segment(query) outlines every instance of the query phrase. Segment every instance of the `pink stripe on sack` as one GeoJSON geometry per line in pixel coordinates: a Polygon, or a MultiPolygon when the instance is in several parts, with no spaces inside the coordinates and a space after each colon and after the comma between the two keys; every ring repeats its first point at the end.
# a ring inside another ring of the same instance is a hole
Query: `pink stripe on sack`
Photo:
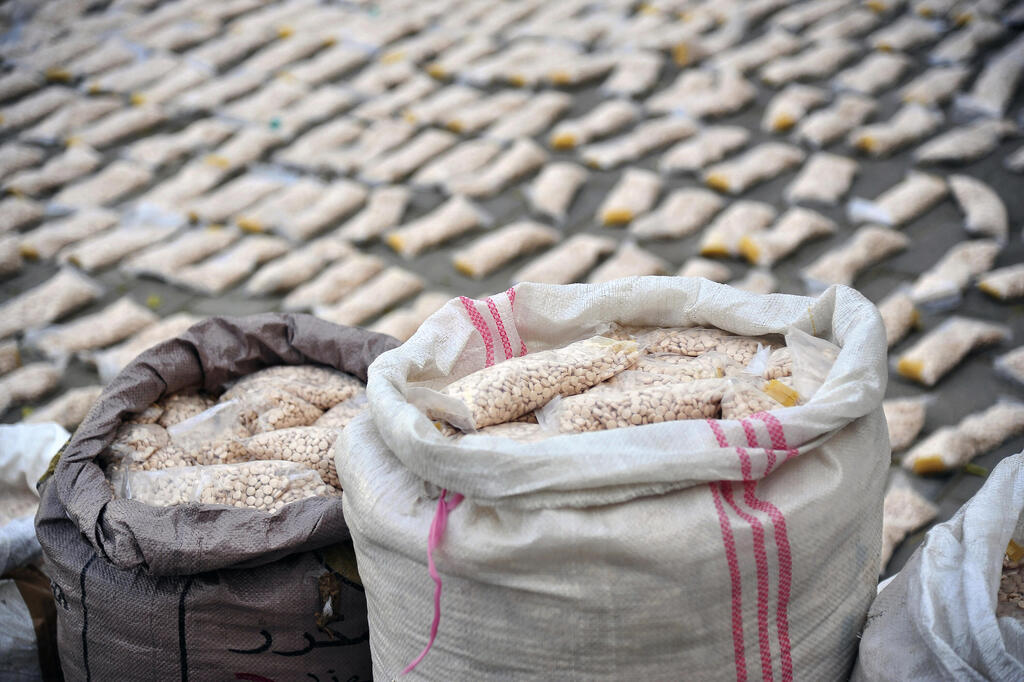
{"type": "Polygon", "coordinates": [[[739,565],[733,536],[730,524],[721,499],[717,483],[713,482],[709,484],[717,514],[723,541],[731,583],[731,609],[732,631],[737,682],[746,682],[747,678],[742,612],[742,588],[739,565]]]}
{"type": "Polygon", "coordinates": [[[445,501],[448,490],[442,490],[429,533],[427,554],[428,560],[428,571],[435,584],[434,603],[434,612],[428,642],[422,652],[403,670],[402,675],[408,674],[423,660],[433,645],[438,631],[441,614],[441,604],[442,582],[433,558],[433,552],[438,548],[445,532],[448,514],[458,506],[464,498],[461,494],[454,494],[451,500],[445,501]]]}
{"type": "Polygon", "coordinates": [[[513,353],[510,342],[503,323],[501,315],[497,307],[492,298],[488,297],[486,303],[496,326],[502,345],[505,355],[505,359],[513,358],[513,353]]]}
{"type": "Polygon", "coordinates": [[[764,422],[767,428],[772,444],[774,448],[781,449],[786,451],[786,461],[798,454],[797,448],[789,448],[781,422],[772,414],[765,412],[760,412],[751,416],[759,419],[764,422]]]}
{"type": "Polygon", "coordinates": [[[485,347],[485,366],[490,366],[494,364],[494,346],[493,339],[485,321],[476,308],[473,300],[461,295],[460,300],[463,304],[471,321],[481,336],[485,347]]]}
{"type": "MultiPolygon", "coordinates": [[[[515,300],[516,294],[514,287],[510,287],[507,291],[506,294],[509,300],[510,306],[514,311],[515,300]]],[[[521,346],[520,351],[520,356],[524,356],[528,353],[526,344],[520,335],[520,342],[521,346]]]]}
{"type": "MultiPolygon", "coordinates": [[[[792,574],[792,559],[785,518],[777,506],[756,497],[756,482],[750,481],[744,483],[744,502],[752,508],[767,513],[774,527],[779,566],[779,593],[776,614],[776,622],[779,640],[783,682],[791,682],[793,678],[793,666],[788,625],[788,602],[790,597],[792,574]]],[[[755,417],[759,417],[768,425],[773,445],[793,453],[797,452],[788,448],[782,429],[781,423],[772,414],[760,413],[755,417]]],[[[756,431],[743,420],[749,447],[759,447],[756,431]]]]}

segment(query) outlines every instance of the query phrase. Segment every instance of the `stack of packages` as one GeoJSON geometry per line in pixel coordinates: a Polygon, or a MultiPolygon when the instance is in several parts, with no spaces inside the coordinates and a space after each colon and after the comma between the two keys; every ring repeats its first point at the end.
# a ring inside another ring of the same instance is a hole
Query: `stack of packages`
{"type": "Polygon", "coordinates": [[[72,679],[116,679],[134,675],[145,666],[157,678],[248,679],[254,674],[284,679],[301,670],[318,677],[339,672],[365,680],[369,675],[364,595],[356,573],[330,448],[348,420],[363,407],[362,382],[375,356],[398,345],[393,338],[358,329],[341,327],[304,315],[267,314],[244,318],[212,318],[138,356],[105,390],[41,486],[37,531],[50,571],[57,608],[61,666],[72,679]]]}
{"type": "Polygon", "coordinates": [[[871,303],[849,288],[834,286],[818,297],[761,297],[697,279],[641,278],[574,287],[524,284],[482,301],[455,299],[431,317],[410,340],[374,363],[367,387],[370,408],[347,427],[337,445],[337,466],[368,605],[375,678],[477,679],[514,669],[521,678],[668,679],[684,670],[697,679],[736,677],[839,679],[852,669],[859,630],[875,592],[881,533],[881,504],[890,455],[881,403],[887,380],[883,326],[871,303]]]}

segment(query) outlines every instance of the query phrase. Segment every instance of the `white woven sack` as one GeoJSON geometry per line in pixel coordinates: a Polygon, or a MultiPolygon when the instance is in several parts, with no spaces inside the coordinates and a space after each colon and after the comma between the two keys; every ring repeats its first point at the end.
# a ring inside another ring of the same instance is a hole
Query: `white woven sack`
{"type": "Polygon", "coordinates": [[[463,680],[782,679],[833,680],[848,676],[866,611],[874,595],[881,540],[881,508],[890,451],[881,403],[887,380],[885,336],[878,312],[855,290],[835,286],[816,298],[779,295],[757,296],[699,279],[643,276],[597,285],[546,286],[526,283],[483,301],[456,298],[427,320],[406,344],[379,357],[369,369],[369,411],[350,424],[339,443],[337,462],[345,491],[344,502],[367,595],[375,680],[397,678],[428,642],[434,611],[434,585],[427,567],[427,541],[442,489],[466,498],[447,515],[447,529],[433,554],[442,583],[440,628],[431,650],[406,679],[463,680]],[[763,419],[672,422],[601,432],[564,435],[529,443],[473,434],[455,442],[442,436],[423,413],[403,397],[410,382],[462,375],[511,356],[562,345],[612,321],[625,325],[712,326],[747,335],[785,332],[792,326],[839,344],[841,351],[823,385],[806,405],[775,411],[763,419]]]}

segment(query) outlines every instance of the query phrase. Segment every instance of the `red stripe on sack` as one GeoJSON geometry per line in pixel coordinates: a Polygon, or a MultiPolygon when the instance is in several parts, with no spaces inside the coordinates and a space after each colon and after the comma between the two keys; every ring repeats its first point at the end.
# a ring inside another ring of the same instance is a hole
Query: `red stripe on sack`
{"type": "Polygon", "coordinates": [[[720,496],[717,483],[713,482],[709,484],[717,514],[723,541],[731,583],[731,619],[737,682],[746,682],[747,678],[744,638],[742,616],[742,588],[739,565],[732,530],[720,496]]]}
{"type": "Polygon", "coordinates": [[[492,336],[486,323],[475,306],[473,300],[461,295],[460,300],[464,306],[470,319],[481,336],[484,344],[486,357],[485,366],[492,366],[494,363],[494,345],[492,336]]]}
{"type": "MultiPolygon", "coordinates": [[[[509,300],[510,308],[514,311],[515,300],[516,294],[514,287],[510,287],[507,291],[506,294],[509,300]]],[[[524,356],[528,353],[526,344],[522,339],[520,334],[520,342],[521,346],[520,351],[520,356],[524,356]]]]}
{"type": "Polygon", "coordinates": [[[486,303],[496,326],[499,336],[501,340],[506,360],[514,356],[509,339],[504,326],[501,315],[497,307],[492,298],[488,297],[486,303]]]}
{"type": "MultiPolygon", "coordinates": [[[[785,518],[777,506],[756,497],[756,482],[751,481],[744,484],[744,500],[751,508],[767,513],[774,527],[779,566],[779,594],[776,612],[776,623],[779,640],[783,682],[791,682],[793,678],[793,666],[788,624],[788,602],[790,597],[792,574],[792,559],[785,518]]],[[[759,412],[758,416],[768,425],[773,445],[781,447],[791,452],[786,443],[781,424],[774,415],[759,412]],[[772,434],[774,425],[776,433],[772,434]]],[[[742,420],[750,447],[759,447],[756,432],[753,427],[747,428],[747,421],[742,420]]]]}
{"type": "Polygon", "coordinates": [[[766,426],[773,445],[776,449],[781,449],[786,451],[786,461],[798,454],[797,448],[789,448],[781,422],[772,414],[765,412],[759,412],[752,416],[764,422],[766,426]]]}

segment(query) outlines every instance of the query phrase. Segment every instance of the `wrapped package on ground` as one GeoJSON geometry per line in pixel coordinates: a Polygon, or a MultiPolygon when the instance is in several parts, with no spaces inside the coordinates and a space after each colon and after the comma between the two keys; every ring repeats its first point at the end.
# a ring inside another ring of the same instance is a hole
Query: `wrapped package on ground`
{"type": "Polygon", "coordinates": [[[367,101],[353,110],[352,115],[363,120],[372,120],[390,117],[403,109],[407,106],[437,89],[437,84],[431,77],[418,75],[387,92],[367,101]]]}
{"type": "Polygon", "coordinates": [[[37,121],[73,101],[76,97],[75,92],[67,87],[51,86],[30,95],[0,109],[0,129],[11,130],[24,127],[37,121]]]}
{"type": "Polygon", "coordinates": [[[490,164],[476,172],[454,178],[445,184],[448,192],[454,194],[460,194],[471,197],[488,197],[496,194],[521,177],[531,173],[543,165],[548,160],[548,154],[544,149],[528,138],[520,138],[490,164]]]}
{"type": "Polygon", "coordinates": [[[303,177],[266,196],[234,217],[235,223],[243,230],[249,232],[265,232],[286,224],[306,207],[314,203],[324,191],[325,187],[324,183],[317,179],[303,177]]]}
{"type": "Polygon", "coordinates": [[[96,300],[104,291],[98,283],[71,269],[63,268],[54,275],[42,283],[10,299],[0,307],[0,340],[16,333],[43,326],[59,319],[65,315],[96,300]]]}
{"type": "Polygon", "coordinates": [[[76,145],[59,155],[52,158],[39,168],[18,172],[4,183],[7,189],[22,194],[36,196],[75,180],[95,170],[102,160],[100,155],[88,147],[76,145]]]}
{"type": "Polygon", "coordinates": [[[729,280],[732,275],[730,268],[722,262],[695,256],[689,258],[678,271],[677,276],[682,277],[704,278],[719,283],[723,283],[729,280]]]}
{"type": "Polygon", "coordinates": [[[692,139],[685,140],[670,148],[660,159],[659,168],[663,173],[696,172],[710,164],[716,162],[745,145],[749,139],[750,133],[746,128],[735,126],[711,126],[698,131],[692,139]]]}
{"type": "Polygon", "coordinates": [[[940,66],[930,68],[901,88],[900,92],[902,100],[907,103],[915,103],[927,106],[936,106],[951,98],[960,88],[971,72],[969,67],[956,65],[954,66],[940,66]]]}
{"type": "Polygon", "coordinates": [[[861,271],[907,248],[910,242],[906,235],[881,226],[868,224],[858,228],[854,235],[841,246],[820,256],[803,270],[803,277],[816,285],[842,284],[850,286],[861,271]]]}
{"type": "Polygon", "coordinates": [[[290,290],[314,277],[329,263],[354,255],[356,250],[346,242],[332,236],[326,236],[311,242],[306,245],[262,266],[246,283],[245,290],[249,293],[260,295],[290,290]]]}
{"type": "Polygon", "coordinates": [[[499,46],[491,36],[473,33],[467,37],[448,48],[425,66],[428,74],[436,78],[447,78],[459,73],[473,62],[493,53],[499,46]]]}
{"type": "Polygon", "coordinates": [[[282,304],[286,310],[298,310],[309,309],[322,305],[330,305],[340,300],[383,270],[385,263],[378,257],[360,253],[356,253],[336,263],[330,265],[311,280],[298,286],[287,295],[282,304]]]}
{"type": "Polygon", "coordinates": [[[323,166],[341,175],[363,167],[372,160],[389,151],[394,149],[411,138],[415,134],[416,126],[404,120],[381,119],[367,126],[356,142],[343,148],[327,150],[313,165],[317,167],[323,166]]]}
{"type": "Polygon", "coordinates": [[[369,59],[370,55],[366,50],[358,46],[341,43],[330,47],[316,54],[312,58],[293,65],[287,70],[287,74],[311,86],[319,85],[334,80],[357,67],[362,65],[369,59]]]}
{"type": "Polygon", "coordinates": [[[388,62],[407,60],[418,63],[435,56],[452,46],[455,41],[454,37],[446,31],[428,31],[405,38],[388,46],[387,51],[382,54],[381,59],[388,62]]]}
{"type": "Polygon", "coordinates": [[[184,332],[202,318],[184,313],[178,313],[167,317],[145,328],[124,342],[94,355],[94,360],[102,382],[108,383],[127,365],[138,355],[152,346],[173,338],[184,332]]]}
{"type": "Polygon", "coordinates": [[[369,65],[347,80],[347,85],[360,96],[370,98],[383,94],[389,90],[405,82],[419,73],[410,63],[405,61],[388,64],[379,61],[369,65]]]}
{"type": "Polygon", "coordinates": [[[46,155],[41,148],[12,141],[0,146],[0,179],[5,178],[20,171],[39,165],[44,159],[46,155]]]}
{"type": "Polygon", "coordinates": [[[501,91],[486,98],[468,103],[447,115],[442,116],[441,121],[449,130],[458,133],[471,134],[479,131],[508,114],[526,105],[530,98],[525,93],[518,91],[501,91]]]}
{"type": "Polygon", "coordinates": [[[888,426],[890,445],[893,452],[904,450],[912,444],[924,426],[930,397],[926,396],[895,399],[883,401],[883,408],[888,426]]]}
{"type": "Polygon", "coordinates": [[[741,238],[738,245],[738,252],[753,265],[769,267],[798,249],[806,242],[813,239],[835,234],[837,227],[833,221],[814,211],[800,207],[789,209],[771,228],[761,231],[754,231],[741,238]]]}
{"type": "Polygon", "coordinates": [[[611,238],[587,234],[576,234],[525,265],[516,272],[511,279],[515,282],[533,282],[553,284],[566,284],[576,281],[593,268],[599,259],[615,250],[617,243],[611,238]]]}
{"type": "Polygon", "coordinates": [[[42,329],[34,333],[30,332],[26,339],[27,344],[36,348],[50,358],[60,358],[82,351],[94,350],[118,343],[135,334],[158,320],[158,316],[150,310],[125,296],[96,313],[79,317],[70,322],[42,329]]]}
{"type": "Polygon", "coordinates": [[[211,192],[195,200],[188,207],[187,212],[190,220],[214,223],[220,223],[257,202],[262,198],[280,190],[284,184],[280,179],[267,175],[247,173],[222,185],[211,192]]]}
{"type": "Polygon", "coordinates": [[[0,77],[0,102],[4,102],[37,90],[44,85],[44,80],[40,75],[28,70],[16,69],[7,73],[0,77]]]}
{"type": "Polygon", "coordinates": [[[186,61],[177,64],[163,76],[154,82],[148,84],[141,89],[131,94],[132,103],[138,105],[161,105],[171,101],[183,93],[195,89],[211,80],[211,75],[208,70],[198,65],[190,64],[186,61]]]}
{"type": "Polygon", "coordinates": [[[424,287],[424,282],[421,277],[399,267],[391,267],[366,282],[343,298],[338,304],[314,309],[317,316],[337,324],[358,325],[379,314],[385,312],[391,307],[420,292],[424,287]]]}
{"type": "Polygon", "coordinates": [[[590,274],[588,283],[601,283],[625,277],[652,275],[663,275],[668,273],[671,266],[663,259],[639,247],[635,244],[627,241],[613,254],[590,274]]]}
{"type": "Polygon", "coordinates": [[[161,123],[166,119],[166,115],[157,106],[140,106],[121,110],[111,114],[88,126],[76,132],[71,139],[75,142],[85,144],[98,149],[104,148],[131,136],[137,135],[153,128],[161,123]]]}
{"type": "MultiPolygon", "coordinates": [[[[452,297],[447,294],[429,291],[421,294],[407,307],[395,310],[383,316],[367,329],[375,332],[392,336],[402,341],[406,340],[412,336],[425,319],[441,308],[452,297]]],[[[325,413],[325,417],[329,416],[332,410],[325,413]]]]}
{"type": "Polygon", "coordinates": [[[946,374],[953,369],[972,351],[1001,343],[1008,339],[1009,331],[1004,325],[953,315],[898,356],[895,363],[896,370],[902,376],[927,386],[933,386],[946,374]]]}
{"type": "Polygon", "coordinates": [[[724,206],[725,201],[716,193],[700,188],[685,188],[672,191],[656,209],[634,220],[629,227],[630,233],[640,239],[673,239],[683,237],[698,231],[724,206]]]}
{"type": "Polygon", "coordinates": [[[874,100],[860,95],[847,93],[839,96],[830,106],[810,114],[797,124],[796,138],[809,143],[816,147],[823,147],[838,139],[864,122],[876,109],[877,105],[874,100]]]}
{"type": "Polygon", "coordinates": [[[786,199],[791,203],[814,202],[833,205],[838,203],[849,189],[858,171],[858,164],[855,160],[825,152],[817,152],[810,157],[794,180],[785,190],[786,199]]]}
{"type": "Polygon", "coordinates": [[[847,4],[842,0],[821,0],[817,2],[797,3],[787,7],[774,14],[767,20],[773,26],[778,26],[791,31],[797,32],[818,21],[846,8],[847,4]]]}
{"type": "Polygon", "coordinates": [[[0,342],[0,375],[6,374],[15,369],[21,366],[22,362],[17,341],[12,340],[8,341],[0,342]]]}
{"type": "Polygon", "coordinates": [[[994,361],[993,365],[997,373],[1003,377],[1018,384],[1024,386],[1024,346],[1019,347],[1000,356],[994,361]]]}
{"type": "Polygon", "coordinates": [[[974,82],[971,89],[968,93],[957,98],[956,103],[958,108],[971,112],[976,112],[989,116],[999,117],[1003,116],[1015,92],[1024,72],[1024,38],[1018,37],[988,61],[974,82]]]}
{"type": "Polygon", "coordinates": [[[622,175],[619,181],[608,194],[598,210],[598,221],[605,226],[622,225],[647,212],[653,207],[661,191],[662,181],[658,174],[644,169],[629,168],[622,175]]]}
{"type": "Polygon", "coordinates": [[[965,218],[964,227],[968,233],[992,238],[1000,242],[1004,242],[1008,239],[1009,230],[1007,210],[1006,206],[998,194],[991,186],[972,176],[964,175],[950,175],[948,179],[949,186],[965,218]]]}
{"type": "Polygon", "coordinates": [[[886,334],[887,346],[891,348],[907,336],[910,332],[918,327],[920,319],[920,314],[915,305],[914,301],[907,291],[900,289],[889,295],[878,304],[878,310],[881,315],[886,334]]]}
{"type": "Polygon", "coordinates": [[[335,118],[354,104],[354,95],[341,87],[331,86],[321,86],[278,113],[271,109],[264,111],[255,122],[265,124],[285,132],[289,136],[314,124],[335,118]]]}
{"type": "Polygon", "coordinates": [[[719,54],[715,55],[709,60],[709,64],[715,69],[733,70],[739,73],[746,73],[760,67],[772,59],[793,53],[801,47],[803,43],[801,39],[787,31],[769,30],[760,37],[750,40],[719,54]]]}
{"type": "Polygon", "coordinates": [[[209,294],[218,294],[226,290],[250,274],[261,264],[287,253],[289,249],[289,243],[281,238],[264,235],[252,235],[244,238],[233,246],[210,258],[197,264],[189,265],[179,269],[173,281],[190,289],[209,294]]]}
{"type": "Polygon", "coordinates": [[[874,95],[893,86],[910,66],[913,61],[905,55],[882,52],[877,52],[869,55],[860,62],[840,72],[833,80],[832,84],[835,89],[842,91],[850,91],[867,95],[874,95]]]}
{"type": "Polygon", "coordinates": [[[331,183],[314,198],[305,208],[295,211],[294,217],[282,220],[278,225],[276,231],[294,241],[304,241],[345,217],[363,205],[368,195],[367,189],[357,182],[340,179],[331,183]]]}
{"type": "Polygon", "coordinates": [[[116,228],[82,240],[66,247],[58,253],[58,260],[62,263],[70,263],[88,272],[92,272],[117,263],[123,258],[163,241],[178,232],[180,226],[175,222],[164,224],[124,224],[116,228]]]}
{"type": "Polygon", "coordinates": [[[942,125],[944,117],[941,111],[933,110],[918,104],[909,104],[904,106],[887,121],[859,127],[850,132],[848,139],[849,145],[875,157],[886,156],[933,133],[942,125]]]}
{"type": "Polygon", "coordinates": [[[561,236],[559,231],[539,223],[528,221],[521,221],[500,228],[478,239],[468,246],[456,252],[452,259],[455,269],[466,276],[476,279],[485,277],[512,260],[557,242],[561,236]]]}
{"type": "Polygon", "coordinates": [[[939,163],[947,162],[956,163],[967,163],[981,158],[994,151],[1003,138],[1016,133],[1017,128],[1012,122],[999,119],[984,119],[946,132],[924,143],[914,151],[914,158],[920,162],[939,163]]]}
{"type": "Polygon", "coordinates": [[[970,414],[954,426],[944,426],[933,432],[915,446],[902,458],[901,463],[904,468],[919,474],[941,473],[961,467],[974,458],[991,450],[1010,438],[1024,432],[1024,402],[1001,401],[986,409],[970,414]]]}
{"type": "Polygon", "coordinates": [[[661,114],[675,113],[694,118],[721,116],[737,112],[755,99],[757,90],[753,84],[739,73],[733,70],[723,70],[717,77],[708,72],[684,71],[674,84],[654,94],[645,101],[644,106],[650,112],[661,114]]]}
{"type": "Polygon", "coordinates": [[[1004,301],[1024,297],[1024,265],[1017,264],[989,271],[979,277],[977,286],[982,291],[996,299],[1004,301]]]}
{"type": "Polygon", "coordinates": [[[1006,30],[1002,23],[994,19],[978,18],[962,28],[951,34],[932,49],[929,54],[929,60],[934,63],[944,63],[963,62],[972,59],[986,45],[1001,38],[1005,34],[1006,30]]]}
{"type": "Polygon", "coordinates": [[[282,460],[300,464],[316,471],[321,479],[329,485],[340,490],[333,458],[333,445],[340,432],[336,429],[322,426],[304,426],[276,430],[258,434],[244,441],[246,451],[252,460],[282,460]]]}
{"type": "Polygon", "coordinates": [[[399,224],[412,197],[409,188],[398,186],[378,187],[370,193],[365,206],[360,212],[346,222],[337,232],[338,236],[356,243],[360,243],[372,240],[399,224]]]}
{"type": "Polygon", "coordinates": [[[868,32],[881,22],[876,13],[866,8],[855,7],[843,13],[839,13],[821,19],[816,22],[804,32],[804,36],[810,41],[821,41],[856,37],[868,32]]]}
{"type": "Polygon", "coordinates": [[[183,204],[207,191],[223,180],[228,173],[224,169],[211,164],[203,160],[197,159],[187,164],[174,175],[160,183],[139,197],[139,203],[150,204],[165,211],[181,213],[183,204]]]}
{"type": "Polygon", "coordinates": [[[0,234],[15,231],[39,220],[43,217],[45,210],[41,203],[22,197],[15,196],[0,200],[0,234]]]}
{"type": "Polygon", "coordinates": [[[894,479],[887,491],[883,503],[882,544],[879,573],[884,572],[895,548],[913,531],[931,522],[938,514],[938,508],[918,493],[906,481],[898,482],[894,479]]]}
{"type": "Polygon", "coordinates": [[[228,171],[242,167],[262,157],[268,150],[281,144],[284,139],[280,133],[273,130],[256,127],[243,128],[205,158],[206,163],[228,171]]]}
{"type": "Polygon", "coordinates": [[[224,35],[205,42],[187,52],[187,58],[192,62],[206,66],[212,71],[219,71],[239,61],[254,50],[267,44],[268,38],[267,34],[256,31],[245,32],[236,30],[228,32],[224,35]]]}
{"type": "Polygon", "coordinates": [[[343,429],[357,416],[368,407],[365,391],[361,387],[353,397],[337,404],[324,412],[312,425],[316,426],[337,429],[343,429]]]}
{"type": "Polygon", "coordinates": [[[64,370],[57,365],[46,362],[36,362],[27,364],[0,377],[0,412],[6,411],[10,407],[38,400],[58,387],[64,370]]]}
{"type": "Polygon", "coordinates": [[[1004,166],[1006,169],[1016,173],[1024,173],[1024,147],[1020,147],[1015,151],[1005,157],[1004,162],[1004,166]]]}
{"type": "Polygon", "coordinates": [[[728,282],[729,285],[740,290],[756,294],[768,294],[777,292],[779,288],[778,280],[770,271],[761,269],[752,268],[743,276],[728,282]]]}
{"type": "Polygon", "coordinates": [[[150,48],[157,50],[181,51],[205,41],[216,36],[220,29],[219,21],[200,20],[186,23],[173,23],[165,26],[145,36],[142,40],[143,44],[150,48]]]}
{"type": "Polygon", "coordinates": [[[468,175],[482,168],[496,157],[502,149],[501,143],[495,140],[483,139],[467,140],[429,161],[413,175],[411,181],[413,185],[424,186],[444,185],[452,179],[462,175],[468,175]]]}
{"type": "Polygon", "coordinates": [[[59,424],[70,431],[74,431],[85,418],[92,406],[102,393],[103,387],[99,385],[94,385],[70,389],[57,398],[43,406],[34,410],[23,421],[27,423],[37,423],[54,422],[59,424]]]}
{"type": "Polygon", "coordinates": [[[289,146],[274,153],[274,160],[289,165],[307,168],[316,168],[319,164],[319,158],[325,150],[335,148],[354,141],[362,134],[364,127],[360,122],[344,117],[340,117],[331,121],[315,127],[302,135],[289,146]]]}
{"type": "Polygon", "coordinates": [[[19,250],[24,257],[34,259],[50,259],[66,246],[100,233],[115,225],[118,221],[117,213],[103,209],[85,209],[75,213],[68,217],[48,222],[20,236],[19,250]]]}
{"type": "Polygon", "coordinates": [[[611,73],[601,85],[601,91],[611,96],[632,97],[640,95],[650,90],[656,84],[665,60],[660,53],[647,50],[639,50],[621,54],[611,73]]]}
{"type": "Polygon", "coordinates": [[[165,76],[181,63],[175,56],[159,53],[154,53],[144,58],[86,80],[84,84],[85,90],[91,94],[107,92],[115,92],[127,94],[133,91],[141,89],[165,76]]]}
{"type": "Polygon", "coordinates": [[[120,269],[124,272],[135,275],[148,275],[166,279],[174,278],[180,268],[195,263],[221,251],[241,238],[242,234],[238,229],[225,227],[220,225],[212,225],[187,230],[168,242],[151,247],[121,262],[120,269]]]}
{"type": "Polygon", "coordinates": [[[457,195],[424,216],[388,233],[385,242],[406,259],[414,258],[422,252],[482,226],[491,224],[491,218],[472,202],[464,197],[457,195]]]}
{"type": "Polygon", "coordinates": [[[20,140],[50,144],[62,143],[72,133],[81,129],[90,123],[122,107],[121,98],[109,96],[97,96],[74,101],[57,110],[35,125],[19,134],[20,140]]]}
{"type": "Polygon", "coordinates": [[[887,52],[903,52],[933,42],[941,36],[945,29],[943,23],[910,15],[906,15],[897,19],[886,26],[873,33],[867,38],[869,45],[873,48],[887,52]]]}
{"type": "Polygon", "coordinates": [[[175,107],[182,112],[201,112],[212,111],[230,101],[247,94],[258,90],[263,84],[265,80],[263,76],[257,73],[243,70],[235,70],[228,74],[212,79],[198,87],[187,89],[175,102],[175,107]]]}
{"type": "Polygon", "coordinates": [[[572,149],[616,132],[636,121],[640,115],[640,109],[634,104],[622,99],[612,99],[601,103],[579,118],[563,121],[555,127],[550,137],[549,144],[556,149],[572,149]]]}
{"type": "Polygon", "coordinates": [[[572,99],[569,94],[558,92],[544,92],[532,98],[520,108],[505,115],[490,126],[483,132],[485,136],[500,140],[511,140],[523,137],[531,137],[547,130],[558,117],[571,105],[572,99]]]}
{"type": "Polygon", "coordinates": [[[739,245],[745,235],[766,229],[776,218],[777,212],[771,205],[761,202],[742,200],[732,203],[718,215],[703,233],[699,250],[701,255],[724,257],[739,255],[739,245]]]}
{"type": "Polygon", "coordinates": [[[957,300],[970,283],[973,278],[991,269],[1001,249],[1001,244],[992,240],[968,240],[952,246],[937,263],[919,275],[911,287],[910,294],[916,303],[928,303],[940,305],[957,300]]]}
{"type": "Polygon", "coordinates": [[[0,235],[0,277],[7,277],[20,271],[23,265],[23,259],[20,247],[20,239],[18,234],[10,234],[6,235],[0,235]]]}
{"type": "Polygon", "coordinates": [[[286,40],[275,41],[246,60],[239,66],[243,69],[261,74],[265,77],[292,63],[306,58],[330,44],[329,40],[322,34],[318,32],[307,32],[293,36],[286,40]]]}
{"type": "Polygon", "coordinates": [[[52,198],[53,203],[61,206],[82,207],[93,207],[115,203],[120,199],[148,184],[153,180],[153,174],[150,170],[128,161],[115,161],[96,174],[65,187],[52,198]]]}
{"type": "Polygon", "coordinates": [[[409,106],[403,113],[403,117],[410,122],[421,125],[430,125],[440,123],[450,116],[457,115],[462,108],[471,103],[478,101],[485,93],[469,86],[456,83],[437,91],[430,96],[409,106]]]}
{"type": "Polygon", "coordinates": [[[403,179],[429,161],[453,146],[459,139],[450,132],[435,130],[426,130],[394,151],[379,157],[365,166],[361,174],[362,179],[373,184],[395,182],[403,179]]]}
{"type": "Polygon", "coordinates": [[[581,157],[590,166],[602,169],[611,169],[628,162],[635,161],[651,152],[690,136],[698,130],[695,123],[686,118],[670,116],[646,120],[638,125],[629,133],[602,143],[589,145],[581,151],[581,157]]]}
{"type": "Polygon", "coordinates": [[[873,200],[854,198],[849,202],[847,211],[848,217],[853,223],[874,222],[893,227],[899,227],[913,220],[926,212],[946,196],[948,192],[947,184],[942,177],[911,170],[901,182],[891,187],[873,200]]]}
{"type": "Polygon", "coordinates": [[[781,132],[789,130],[798,122],[805,117],[810,110],[825,103],[828,97],[825,91],[820,88],[799,84],[791,84],[774,96],[768,104],[761,122],[761,129],[770,132],[781,132]]]}
{"type": "Polygon", "coordinates": [[[556,162],[546,165],[526,191],[527,198],[533,211],[547,216],[559,222],[564,222],[573,199],[590,174],[583,166],[568,162],[556,162]]]}
{"type": "Polygon", "coordinates": [[[798,80],[828,77],[847,62],[862,52],[862,48],[854,42],[841,39],[821,40],[794,56],[786,56],[775,58],[759,71],[761,79],[770,86],[777,87],[798,80]]]}
{"type": "Polygon", "coordinates": [[[765,142],[733,158],[708,167],[703,174],[703,181],[711,188],[732,194],[740,194],[750,187],[780,175],[803,161],[806,155],[799,147],[785,143],[765,142]]]}

